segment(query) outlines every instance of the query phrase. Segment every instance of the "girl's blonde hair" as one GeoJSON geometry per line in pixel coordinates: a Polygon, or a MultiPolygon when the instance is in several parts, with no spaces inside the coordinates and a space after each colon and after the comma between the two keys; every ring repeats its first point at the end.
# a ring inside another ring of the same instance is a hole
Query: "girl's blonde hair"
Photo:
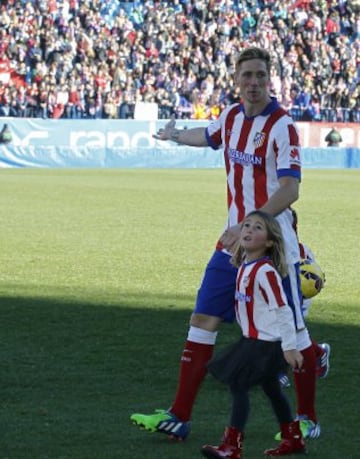
{"type": "MultiPolygon", "coordinates": [[[[259,216],[264,222],[267,233],[268,240],[273,242],[272,246],[267,248],[265,253],[271,260],[275,268],[279,273],[281,277],[285,277],[288,273],[285,254],[284,243],[281,229],[279,223],[273,216],[260,210],[256,210],[249,213],[241,224],[241,230],[243,227],[244,223],[249,216],[259,216]]],[[[239,241],[239,243],[236,250],[231,259],[231,263],[238,268],[244,260],[245,252],[239,241]]]]}

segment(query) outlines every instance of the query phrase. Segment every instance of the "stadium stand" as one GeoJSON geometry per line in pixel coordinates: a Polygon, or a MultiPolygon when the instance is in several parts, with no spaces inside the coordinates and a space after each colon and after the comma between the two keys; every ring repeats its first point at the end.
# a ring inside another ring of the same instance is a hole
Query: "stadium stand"
{"type": "Polygon", "coordinates": [[[223,107],[240,98],[232,83],[233,57],[244,47],[254,45],[269,49],[275,63],[271,91],[298,121],[360,122],[360,6],[358,1],[334,0],[249,0],[245,1],[213,0],[125,1],[107,0],[1,0],[0,17],[0,117],[84,118],[133,118],[136,101],[157,102],[160,120],[174,115],[178,118],[209,119],[217,117],[223,107]]]}

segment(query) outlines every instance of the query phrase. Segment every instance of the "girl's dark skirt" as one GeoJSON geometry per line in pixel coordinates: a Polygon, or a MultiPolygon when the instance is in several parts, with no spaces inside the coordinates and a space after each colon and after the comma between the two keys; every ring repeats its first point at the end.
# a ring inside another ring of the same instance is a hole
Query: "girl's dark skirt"
{"type": "Polygon", "coordinates": [[[210,360],[208,364],[208,371],[218,380],[229,385],[233,388],[238,386],[243,387],[249,387],[261,384],[271,379],[276,378],[280,372],[285,372],[287,368],[287,364],[284,358],[280,341],[272,342],[250,338],[241,337],[239,341],[223,349],[210,360]]]}

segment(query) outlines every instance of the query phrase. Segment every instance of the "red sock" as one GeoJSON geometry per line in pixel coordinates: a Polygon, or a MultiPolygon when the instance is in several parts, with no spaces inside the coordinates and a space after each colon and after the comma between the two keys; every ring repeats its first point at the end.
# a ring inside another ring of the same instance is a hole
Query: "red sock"
{"type": "Polygon", "coordinates": [[[314,350],[316,358],[318,358],[322,356],[324,352],[324,350],[320,347],[316,341],[312,339],[312,343],[314,350]]]}
{"type": "Polygon", "coordinates": [[[201,384],[207,372],[206,365],[213,353],[214,345],[206,344],[201,344],[189,341],[186,342],[181,359],[178,384],[176,396],[170,411],[178,417],[181,421],[185,422],[190,419],[192,410],[195,400],[197,394],[201,384]]]}
{"type": "Polygon", "coordinates": [[[299,372],[294,372],[294,378],[297,401],[297,414],[300,416],[305,416],[317,423],[315,407],[316,383],[316,357],[313,344],[311,346],[301,351],[304,358],[303,366],[299,372]]]}

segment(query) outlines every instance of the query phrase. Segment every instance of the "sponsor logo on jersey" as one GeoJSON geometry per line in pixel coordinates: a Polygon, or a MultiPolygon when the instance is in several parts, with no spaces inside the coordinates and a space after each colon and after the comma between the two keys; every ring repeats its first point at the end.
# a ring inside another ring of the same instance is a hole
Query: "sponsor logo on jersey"
{"type": "Polygon", "coordinates": [[[243,302],[248,303],[252,301],[252,297],[243,293],[239,292],[236,293],[236,298],[239,302],[243,302]]]}
{"type": "Polygon", "coordinates": [[[290,153],[290,155],[291,159],[294,164],[299,164],[300,162],[300,152],[298,148],[294,147],[293,147],[290,153]]]}
{"type": "Polygon", "coordinates": [[[228,151],[229,159],[235,163],[237,164],[241,164],[242,166],[257,165],[261,166],[262,164],[263,158],[260,156],[247,153],[230,148],[228,151]]]}

